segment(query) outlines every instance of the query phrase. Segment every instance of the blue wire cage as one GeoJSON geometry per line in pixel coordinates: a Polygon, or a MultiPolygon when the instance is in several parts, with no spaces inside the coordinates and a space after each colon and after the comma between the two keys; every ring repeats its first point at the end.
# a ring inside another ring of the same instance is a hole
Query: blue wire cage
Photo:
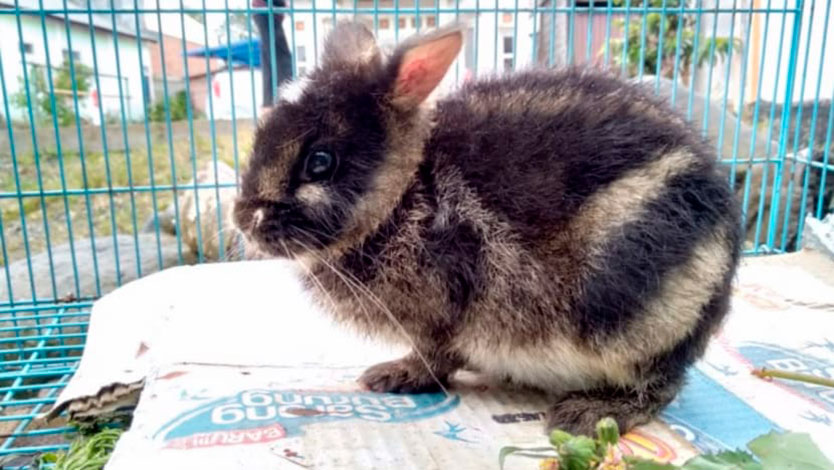
{"type": "Polygon", "coordinates": [[[92,301],[125,282],[174,265],[235,259],[238,252],[227,228],[229,203],[252,139],[262,101],[261,83],[267,70],[273,93],[280,84],[281,59],[273,46],[268,60],[261,64],[261,48],[286,38],[293,76],[302,75],[315,66],[323,39],[337,20],[355,17],[373,29],[382,43],[392,44],[414,33],[460,19],[467,25],[464,50],[444,82],[444,91],[479,76],[532,67],[562,67],[574,64],[610,69],[653,89],[686,116],[713,146],[742,205],[747,255],[789,252],[800,248],[806,217],[821,218],[832,211],[834,159],[833,146],[834,46],[830,40],[832,2],[807,0],[291,0],[255,7],[247,0],[161,2],[157,0],[0,0],[0,245],[4,279],[0,280],[0,456],[17,466],[27,466],[32,454],[66,447],[67,425],[44,425],[33,419],[50,405],[74,371],[83,346],[92,301]],[[283,21],[270,21],[262,39],[253,22],[260,14],[283,21]]]}

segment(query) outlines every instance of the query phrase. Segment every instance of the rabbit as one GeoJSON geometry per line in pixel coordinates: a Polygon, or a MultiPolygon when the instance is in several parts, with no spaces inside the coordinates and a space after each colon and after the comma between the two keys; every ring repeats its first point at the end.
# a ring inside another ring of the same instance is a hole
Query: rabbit
{"type": "Polygon", "coordinates": [[[336,320],[374,337],[412,347],[403,358],[369,367],[357,380],[371,392],[416,393],[445,391],[454,372],[465,368],[501,383],[544,391],[551,403],[544,418],[546,427],[588,434],[602,417],[613,417],[623,431],[650,420],[675,397],[691,364],[699,358],[728,310],[731,288],[740,255],[739,207],[715,160],[715,154],[684,120],[641,88],[604,73],[580,69],[532,70],[472,81],[439,99],[436,91],[464,43],[460,24],[411,37],[384,54],[369,29],[350,21],[337,23],[326,39],[318,69],[282,88],[277,106],[259,123],[234,210],[234,221],[246,240],[267,256],[296,259],[317,303],[331,311],[336,320]]]}

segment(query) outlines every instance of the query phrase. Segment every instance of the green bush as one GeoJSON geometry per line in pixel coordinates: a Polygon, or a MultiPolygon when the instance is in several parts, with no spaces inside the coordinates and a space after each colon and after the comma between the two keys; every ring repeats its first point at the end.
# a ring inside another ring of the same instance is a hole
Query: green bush
{"type": "Polygon", "coordinates": [[[25,110],[31,106],[32,113],[36,122],[50,121],[53,115],[60,126],[67,126],[75,123],[76,115],[73,101],[76,96],[81,100],[90,91],[90,80],[93,74],[92,69],[81,63],[74,63],[72,71],[67,63],[63,63],[57,68],[53,69],[52,76],[52,88],[50,89],[45,73],[45,69],[41,66],[30,65],[28,76],[29,93],[27,97],[25,82],[23,77],[18,77],[19,89],[12,97],[12,101],[18,108],[25,110]],[[51,100],[54,95],[54,108],[51,100]],[[54,94],[49,93],[52,89],[54,94]]]}
{"type": "MultiPolygon", "coordinates": [[[[725,58],[732,48],[741,49],[743,43],[738,39],[732,40],[726,37],[707,37],[695,34],[696,16],[691,14],[685,15],[679,13],[680,7],[689,7],[691,2],[687,0],[630,0],[630,10],[629,23],[626,29],[625,19],[618,20],[617,27],[627,32],[625,39],[611,39],[611,57],[615,64],[623,65],[623,48],[626,47],[625,61],[629,75],[634,76],[640,73],[651,75],[658,74],[658,56],[660,60],[660,75],[667,78],[673,78],[676,70],[683,83],[688,83],[692,72],[692,62],[699,66],[707,62],[712,63],[719,58],[725,58]],[[663,14],[657,12],[643,13],[644,7],[667,8],[667,12],[663,14]],[[642,44],[645,33],[645,48],[642,44]],[[660,51],[662,30],[662,50],[660,51]],[[696,41],[698,50],[695,54],[696,41]]],[[[615,7],[626,7],[626,0],[612,0],[615,7]]]]}
{"type": "MultiPolygon", "coordinates": [[[[188,115],[188,108],[190,101],[188,96],[184,90],[178,92],[172,97],[169,98],[168,102],[170,110],[170,117],[171,121],[178,121],[187,119],[188,115]]],[[[164,99],[158,101],[151,106],[148,111],[148,120],[155,122],[161,122],[166,121],[166,114],[165,103],[164,99]]]]}

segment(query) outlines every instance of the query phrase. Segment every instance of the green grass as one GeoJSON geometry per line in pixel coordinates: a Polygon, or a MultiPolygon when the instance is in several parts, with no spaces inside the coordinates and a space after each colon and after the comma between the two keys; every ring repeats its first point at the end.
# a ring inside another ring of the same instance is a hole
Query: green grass
{"type": "MultiPolygon", "coordinates": [[[[93,230],[96,236],[109,236],[115,231],[121,234],[134,234],[134,219],[137,230],[141,230],[144,223],[153,213],[153,198],[151,192],[132,191],[135,210],[131,206],[131,192],[114,192],[111,201],[109,193],[90,195],[89,206],[84,195],[56,196],[44,197],[43,204],[40,196],[0,199],[0,207],[9,262],[26,258],[21,222],[25,218],[31,255],[43,252],[46,248],[46,232],[44,228],[44,204],[51,246],[67,242],[70,226],[75,241],[89,238],[88,209],[93,221],[93,230]],[[65,205],[69,208],[69,222],[66,214],[65,205]],[[111,220],[111,210],[115,225],[111,220]]],[[[149,154],[145,148],[131,149],[129,165],[132,174],[128,176],[128,155],[124,152],[86,152],[83,156],[76,152],[65,152],[61,155],[40,153],[39,157],[41,185],[39,184],[34,154],[16,155],[21,191],[62,190],[60,167],[62,163],[66,189],[107,188],[107,168],[109,168],[113,188],[151,185],[149,162],[150,157],[154,185],[171,185],[174,180],[182,185],[193,178],[192,143],[184,139],[173,143],[174,171],[171,166],[168,142],[156,143],[149,154]],[[86,171],[86,187],[82,168],[82,156],[86,171]]],[[[198,170],[207,162],[212,162],[212,142],[210,136],[196,135],[193,144],[198,170]]],[[[233,135],[217,135],[216,144],[218,160],[233,166],[235,155],[233,135]]],[[[0,192],[17,193],[11,159],[4,156],[0,161],[0,192]]],[[[238,157],[241,162],[248,153],[252,138],[251,133],[238,130],[238,157]]],[[[172,203],[174,195],[172,190],[155,190],[157,210],[162,211],[172,203]]],[[[0,254],[0,264],[5,264],[6,260],[0,254]]]]}
{"type": "Polygon", "coordinates": [[[49,453],[39,456],[35,470],[45,469],[58,470],[101,470],[109,459],[123,430],[115,428],[105,428],[88,435],[82,434],[74,441],[66,452],[49,453]]]}

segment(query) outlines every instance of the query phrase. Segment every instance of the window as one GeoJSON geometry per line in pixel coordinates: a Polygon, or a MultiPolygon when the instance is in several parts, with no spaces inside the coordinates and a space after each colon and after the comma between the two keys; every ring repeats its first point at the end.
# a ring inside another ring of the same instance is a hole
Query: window
{"type": "Polygon", "coordinates": [[[300,62],[306,62],[306,47],[302,45],[298,45],[297,47],[296,45],[296,59],[297,63],[300,62]]]}
{"type": "Polygon", "coordinates": [[[502,57],[503,70],[508,71],[512,70],[514,65],[514,39],[512,35],[504,35],[502,39],[501,50],[501,59],[502,57]]]}
{"type": "Polygon", "coordinates": [[[296,21],[295,23],[295,27],[296,31],[304,31],[305,25],[303,21],[296,21]]]}
{"type": "Polygon", "coordinates": [[[65,48],[62,52],[64,62],[68,62],[71,54],[72,60],[73,62],[77,62],[80,61],[80,53],[77,51],[71,51],[65,48]]]}
{"type": "Polygon", "coordinates": [[[407,23],[405,18],[399,18],[398,20],[399,28],[405,28],[407,23]]]}
{"type": "Polygon", "coordinates": [[[379,28],[382,29],[389,29],[390,27],[390,20],[387,18],[381,18],[379,21],[379,28]]]}
{"type": "Polygon", "coordinates": [[[303,66],[298,66],[297,69],[297,73],[299,77],[305,75],[306,71],[306,68],[303,66]]]}
{"type": "Polygon", "coordinates": [[[411,18],[411,20],[412,28],[416,28],[415,29],[420,27],[420,18],[411,18]]]}
{"type": "Polygon", "coordinates": [[[429,27],[435,27],[436,25],[436,17],[434,16],[430,16],[426,18],[426,26],[429,27]]]}
{"type": "Polygon", "coordinates": [[[20,45],[22,53],[29,54],[33,53],[33,45],[30,43],[21,43],[20,45]]]}

